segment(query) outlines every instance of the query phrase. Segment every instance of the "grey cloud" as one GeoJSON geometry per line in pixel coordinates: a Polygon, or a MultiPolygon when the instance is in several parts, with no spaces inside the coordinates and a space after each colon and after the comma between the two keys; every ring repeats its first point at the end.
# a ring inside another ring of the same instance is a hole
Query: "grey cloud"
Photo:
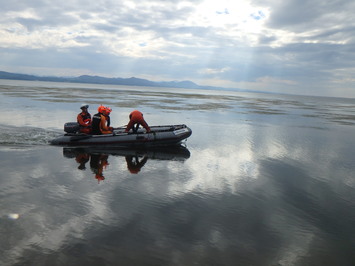
{"type": "Polygon", "coordinates": [[[20,11],[24,10],[28,8],[34,8],[43,6],[47,6],[46,5],[45,1],[41,0],[22,1],[11,1],[1,0],[0,3],[2,12],[13,11],[20,11]]]}
{"type": "Polygon", "coordinates": [[[119,31],[120,27],[121,26],[110,25],[102,23],[98,23],[91,25],[96,29],[102,31],[111,32],[111,33],[119,31]]]}
{"type": "Polygon", "coordinates": [[[26,27],[28,31],[32,31],[38,27],[41,27],[43,23],[42,22],[41,20],[34,19],[18,18],[17,21],[19,23],[25,27],[26,27]]]}
{"type": "Polygon", "coordinates": [[[259,44],[262,45],[266,45],[270,44],[278,39],[274,36],[271,36],[261,35],[258,39],[259,44]]]}
{"type": "Polygon", "coordinates": [[[208,27],[201,25],[183,25],[183,21],[196,11],[193,6],[178,8],[178,1],[153,1],[136,3],[136,9],[115,1],[107,1],[104,6],[94,2],[88,4],[81,1],[60,2],[55,5],[50,5],[43,1],[20,1],[17,5],[5,2],[1,12],[25,10],[31,8],[40,18],[13,17],[12,20],[22,24],[30,31],[40,31],[49,27],[55,29],[60,26],[66,26],[66,30],[75,26],[75,30],[82,29],[83,35],[80,31],[72,35],[72,39],[78,43],[84,43],[87,47],[75,48],[68,47],[64,50],[51,49],[33,50],[28,47],[21,50],[2,50],[2,65],[29,64],[39,67],[80,67],[95,72],[119,75],[120,71],[136,73],[135,76],[151,75],[173,80],[180,79],[200,80],[213,78],[237,82],[253,82],[264,77],[271,77],[304,83],[317,82],[325,84],[337,74],[336,69],[352,69],[355,55],[354,44],[355,23],[351,12],[355,7],[354,3],[346,1],[321,2],[307,1],[281,1],[252,1],[256,5],[269,7],[270,13],[266,19],[267,28],[254,36],[259,42],[251,46],[240,39],[224,34],[218,26],[208,27]],[[134,41],[135,36],[125,31],[126,28],[132,29],[138,38],[142,34],[148,33],[151,39],[144,40],[138,39],[142,49],[150,47],[150,40],[164,40],[159,49],[149,51],[147,58],[132,58],[114,55],[106,46],[105,40],[100,34],[110,33],[112,38],[129,38],[134,41]],[[274,29],[281,29],[291,34],[290,40],[281,40],[282,36],[275,33],[274,29]],[[228,71],[207,74],[200,69],[228,69],[228,71]]]}
{"type": "Polygon", "coordinates": [[[40,18],[33,18],[15,17],[11,18],[12,21],[20,24],[27,28],[29,31],[36,30],[40,30],[48,26],[53,27],[64,25],[72,25],[80,22],[79,19],[68,13],[60,9],[54,7],[52,8],[38,8],[34,11],[40,18]]]}
{"type": "Polygon", "coordinates": [[[333,20],[329,20],[329,18],[338,16],[341,17],[341,22],[349,19],[341,14],[348,13],[351,17],[351,10],[354,10],[355,6],[353,2],[344,0],[326,1],[317,1],[307,0],[299,1],[295,0],[283,1],[269,1],[266,3],[262,0],[254,0],[253,3],[263,6],[266,6],[270,8],[271,12],[268,25],[273,28],[285,28],[290,29],[291,27],[294,31],[309,29],[316,25],[321,26],[325,22],[330,25],[333,20]]]}
{"type": "Polygon", "coordinates": [[[150,8],[146,8],[144,5],[134,10],[126,10],[126,12],[112,12],[112,15],[108,19],[109,23],[113,25],[128,26],[132,27],[138,30],[151,30],[159,32],[163,29],[169,29],[174,30],[174,27],[170,27],[171,22],[177,19],[185,19],[187,15],[194,10],[190,8],[186,8],[176,9],[175,4],[171,3],[172,4],[165,4],[164,7],[150,8]]]}
{"type": "Polygon", "coordinates": [[[345,26],[341,28],[333,28],[329,29],[325,28],[323,31],[318,34],[314,34],[314,35],[308,38],[308,39],[313,40],[332,40],[335,42],[342,40],[348,40],[348,42],[353,43],[354,43],[355,39],[354,40],[355,32],[355,26],[347,26],[343,25],[345,26]]]}

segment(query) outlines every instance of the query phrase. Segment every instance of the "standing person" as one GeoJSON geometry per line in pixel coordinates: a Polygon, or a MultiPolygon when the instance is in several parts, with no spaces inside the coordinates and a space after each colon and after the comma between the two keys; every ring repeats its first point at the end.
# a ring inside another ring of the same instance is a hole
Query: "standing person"
{"type": "Polygon", "coordinates": [[[80,108],[83,111],[77,115],[77,121],[79,124],[79,130],[81,133],[90,134],[91,132],[91,115],[88,111],[89,105],[85,104],[82,104],[80,108]]]}
{"type": "Polygon", "coordinates": [[[141,125],[145,128],[147,132],[150,132],[150,128],[146,122],[143,117],[143,113],[137,110],[132,111],[129,116],[130,120],[125,131],[126,132],[127,132],[131,129],[133,129],[133,132],[136,133],[139,127],[139,125],[141,125]]]}
{"type": "Polygon", "coordinates": [[[92,121],[92,134],[97,135],[106,134],[110,134],[113,132],[113,128],[108,126],[107,123],[107,117],[110,113],[110,110],[109,113],[106,107],[101,105],[98,109],[98,113],[93,116],[92,121]]]}

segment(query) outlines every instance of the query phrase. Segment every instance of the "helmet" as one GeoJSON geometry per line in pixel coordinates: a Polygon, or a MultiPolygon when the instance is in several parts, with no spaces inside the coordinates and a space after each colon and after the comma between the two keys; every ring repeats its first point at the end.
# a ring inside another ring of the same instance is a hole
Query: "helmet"
{"type": "Polygon", "coordinates": [[[82,104],[80,108],[80,109],[87,108],[85,109],[89,108],[89,105],[87,104],[82,104]]]}
{"type": "Polygon", "coordinates": [[[111,112],[113,110],[109,107],[106,107],[106,113],[108,116],[111,112]]]}
{"type": "Polygon", "coordinates": [[[101,104],[98,108],[98,112],[100,113],[104,113],[106,109],[106,107],[102,105],[101,104]]]}

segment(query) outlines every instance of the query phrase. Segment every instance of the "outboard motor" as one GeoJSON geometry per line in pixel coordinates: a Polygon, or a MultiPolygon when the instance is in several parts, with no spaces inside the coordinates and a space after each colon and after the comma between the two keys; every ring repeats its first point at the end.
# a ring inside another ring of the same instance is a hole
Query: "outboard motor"
{"type": "Polygon", "coordinates": [[[79,123],[75,122],[68,122],[64,124],[64,131],[67,133],[74,133],[78,132],[80,128],[79,123]]]}

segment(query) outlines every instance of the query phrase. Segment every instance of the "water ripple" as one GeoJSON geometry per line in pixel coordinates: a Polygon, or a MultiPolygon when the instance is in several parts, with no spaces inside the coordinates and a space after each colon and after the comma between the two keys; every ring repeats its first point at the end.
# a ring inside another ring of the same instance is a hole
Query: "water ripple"
{"type": "Polygon", "coordinates": [[[5,145],[3,146],[9,145],[22,146],[43,145],[47,145],[53,138],[57,137],[60,133],[56,131],[47,130],[40,128],[24,127],[20,127],[6,126],[0,125],[0,145],[5,145]]]}

